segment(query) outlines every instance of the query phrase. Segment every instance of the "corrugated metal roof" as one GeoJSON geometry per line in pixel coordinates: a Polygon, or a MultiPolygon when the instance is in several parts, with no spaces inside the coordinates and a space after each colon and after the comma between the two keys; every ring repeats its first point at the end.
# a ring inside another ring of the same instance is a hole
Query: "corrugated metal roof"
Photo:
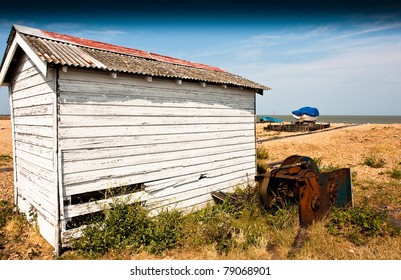
{"type": "Polygon", "coordinates": [[[260,90],[268,90],[270,88],[254,82],[216,67],[143,51],[90,40],[52,32],[26,27],[14,25],[15,29],[41,59],[49,63],[70,66],[101,69],[111,71],[172,78],[186,79],[214,83],[240,86],[260,90]]]}

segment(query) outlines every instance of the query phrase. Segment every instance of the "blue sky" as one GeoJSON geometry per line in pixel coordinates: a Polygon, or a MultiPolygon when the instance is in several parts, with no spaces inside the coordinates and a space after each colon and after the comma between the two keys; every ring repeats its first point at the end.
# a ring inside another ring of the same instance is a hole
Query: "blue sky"
{"type": "MultiPolygon", "coordinates": [[[[144,50],[216,66],[273,88],[262,96],[257,96],[257,114],[274,115],[290,115],[291,111],[306,106],[318,107],[321,115],[401,115],[401,6],[394,1],[349,1],[338,6],[339,1],[328,1],[322,7],[311,1],[301,6],[298,2],[276,4],[249,0],[245,2],[233,1],[214,6],[206,1],[195,2],[192,7],[185,6],[185,2],[174,5],[170,2],[153,2],[153,7],[147,2],[133,6],[89,6],[63,6],[39,8],[22,7],[18,9],[9,4],[0,15],[0,54],[3,55],[12,23],[144,50]]],[[[0,114],[9,113],[8,88],[2,87],[0,91],[0,114]]]]}

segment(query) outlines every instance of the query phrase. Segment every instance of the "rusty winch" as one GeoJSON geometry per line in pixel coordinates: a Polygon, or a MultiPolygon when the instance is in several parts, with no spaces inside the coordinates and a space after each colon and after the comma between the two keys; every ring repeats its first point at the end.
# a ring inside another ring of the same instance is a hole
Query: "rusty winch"
{"type": "Polygon", "coordinates": [[[333,207],[341,207],[352,206],[352,187],[351,172],[349,168],[345,168],[321,173],[315,162],[309,157],[305,156],[293,155],[282,161],[280,166],[273,168],[270,173],[263,176],[256,176],[259,183],[260,196],[265,208],[270,209],[274,206],[284,206],[288,203],[299,203],[299,218],[301,227],[309,227],[314,221],[322,219],[329,211],[333,207]]]}

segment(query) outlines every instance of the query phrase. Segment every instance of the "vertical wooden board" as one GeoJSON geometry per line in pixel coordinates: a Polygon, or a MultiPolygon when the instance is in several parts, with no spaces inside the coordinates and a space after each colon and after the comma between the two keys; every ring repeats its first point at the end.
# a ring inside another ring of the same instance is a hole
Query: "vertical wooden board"
{"type": "Polygon", "coordinates": [[[11,88],[12,87],[8,87],[9,101],[10,111],[10,115],[12,134],[12,139],[13,159],[13,172],[14,182],[14,204],[17,205],[18,201],[17,176],[17,161],[15,157],[16,153],[15,143],[16,139],[16,133],[14,121],[14,113],[13,94],[11,88]]]}

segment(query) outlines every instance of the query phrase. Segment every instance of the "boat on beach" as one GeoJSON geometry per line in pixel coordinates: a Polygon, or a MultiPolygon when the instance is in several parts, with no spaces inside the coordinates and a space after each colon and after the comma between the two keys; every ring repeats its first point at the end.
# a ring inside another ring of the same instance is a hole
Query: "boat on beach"
{"type": "Polygon", "coordinates": [[[265,116],[263,116],[262,121],[265,122],[275,123],[279,123],[283,122],[282,120],[277,118],[265,116]]]}
{"type": "Polygon", "coordinates": [[[295,119],[300,122],[316,122],[319,116],[319,112],[317,108],[311,107],[303,107],[299,109],[292,111],[292,114],[295,119]]]}

